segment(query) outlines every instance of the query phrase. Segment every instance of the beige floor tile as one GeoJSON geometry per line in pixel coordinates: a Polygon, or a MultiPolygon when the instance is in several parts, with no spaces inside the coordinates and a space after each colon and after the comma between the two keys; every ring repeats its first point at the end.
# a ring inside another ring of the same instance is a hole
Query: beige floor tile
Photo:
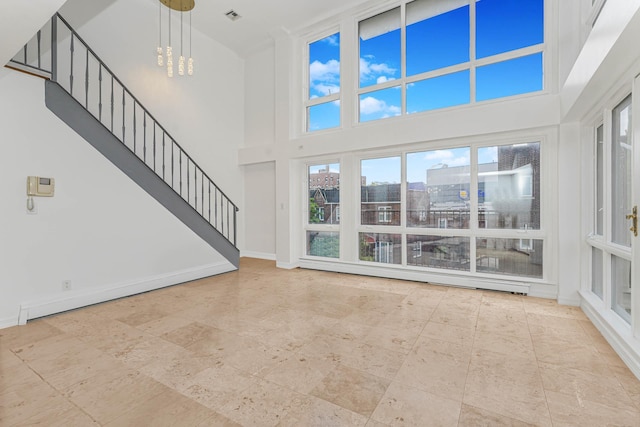
{"type": "Polygon", "coordinates": [[[172,390],[168,390],[158,395],[154,396],[132,409],[119,416],[116,419],[104,425],[109,427],[124,426],[129,426],[133,427],[142,426],[152,426],[156,427],[173,426],[195,426],[200,424],[209,419],[215,415],[219,415],[210,409],[172,390]]]}
{"type": "Polygon", "coordinates": [[[624,388],[631,399],[636,405],[637,409],[640,410],[640,379],[636,378],[632,372],[626,367],[612,366],[611,370],[614,374],[616,378],[624,388]]]}
{"type": "Polygon", "coordinates": [[[47,382],[58,390],[63,390],[79,382],[105,372],[115,371],[125,368],[121,363],[93,348],[88,347],[83,349],[71,349],[66,352],[51,358],[47,358],[37,359],[29,363],[30,368],[32,369],[47,382]]]}
{"type": "Polygon", "coordinates": [[[539,361],[555,365],[569,369],[578,369],[604,375],[610,375],[610,366],[603,358],[601,354],[587,342],[582,342],[568,341],[556,338],[549,335],[532,335],[532,339],[536,356],[539,361]]]}
{"type": "Polygon", "coordinates": [[[406,357],[405,353],[401,353],[394,351],[364,343],[351,347],[350,351],[341,355],[340,362],[342,365],[357,369],[368,373],[372,375],[392,380],[400,369],[406,357]]]}
{"type": "Polygon", "coordinates": [[[443,301],[436,309],[432,315],[429,321],[465,328],[476,329],[479,311],[479,307],[476,303],[462,302],[448,302],[443,301]]]}
{"type": "Polygon", "coordinates": [[[587,320],[586,316],[579,307],[560,305],[554,300],[530,297],[528,297],[523,300],[525,310],[527,313],[531,313],[554,316],[580,320],[587,320]]]}
{"type": "Polygon", "coordinates": [[[193,323],[194,320],[174,315],[167,316],[138,325],[136,328],[148,334],[159,337],[165,334],[167,334],[175,330],[193,323]]]}
{"type": "Polygon", "coordinates": [[[356,413],[369,417],[374,410],[387,388],[390,381],[343,365],[339,365],[331,372],[312,390],[310,394],[335,404],[356,413]]]}
{"type": "Polygon", "coordinates": [[[406,296],[402,303],[412,306],[418,306],[434,308],[441,302],[446,295],[447,291],[447,288],[443,286],[422,285],[406,296]]]}
{"type": "Polygon", "coordinates": [[[531,424],[497,414],[490,411],[463,404],[458,425],[458,427],[532,427],[536,424],[531,424]]]}
{"type": "Polygon", "coordinates": [[[457,426],[461,405],[460,401],[447,399],[424,391],[393,382],[388,388],[371,416],[372,419],[390,426],[457,426]]]}
{"type": "Polygon", "coordinates": [[[547,390],[547,399],[554,427],[587,426],[623,426],[636,427],[640,426],[640,412],[636,411],[623,410],[595,403],[583,401],[579,396],[572,396],[547,390]]]}
{"type": "Polygon", "coordinates": [[[218,412],[227,417],[243,425],[276,426],[291,413],[295,414],[303,412],[311,403],[311,399],[307,396],[295,392],[289,389],[267,381],[260,380],[241,393],[232,397],[218,412]]]}
{"type": "Polygon", "coordinates": [[[502,354],[504,359],[505,356],[511,356],[531,358],[535,358],[533,344],[530,336],[522,335],[504,334],[482,330],[478,330],[475,335],[474,348],[479,349],[489,350],[493,352],[502,354]]]}
{"type": "Polygon", "coordinates": [[[232,399],[239,396],[241,392],[253,385],[257,384],[261,380],[249,374],[241,371],[231,366],[219,362],[218,364],[211,366],[195,375],[194,377],[182,384],[179,384],[177,389],[180,393],[205,406],[216,411],[224,406],[232,399]]]}
{"type": "Polygon", "coordinates": [[[499,377],[482,370],[470,370],[465,387],[463,403],[507,417],[516,419],[524,422],[542,426],[552,426],[544,391],[540,382],[540,386],[536,387],[529,382],[516,381],[499,377]]]}
{"type": "Polygon", "coordinates": [[[508,294],[301,269],[279,270],[272,261],[241,259],[242,270],[28,322],[26,326],[0,330],[0,425],[86,426],[91,425],[168,425],[231,426],[244,425],[321,426],[458,425],[463,426],[586,425],[640,425],[640,383],[578,307],[562,306],[553,301],[508,294]]]}
{"type": "Polygon", "coordinates": [[[312,427],[329,427],[336,426],[352,427],[364,426],[367,422],[367,417],[348,410],[339,406],[318,398],[308,395],[309,403],[302,406],[287,413],[284,418],[278,425],[284,427],[288,426],[293,427],[305,426],[312,427]]]}
{"type": "Polygon", "coordinates": [[[157,359],[141,367],[140,372],[170,388],[177,390],[182,389],[188,384],[190,384],[195,376],[206,369],[219,363],[219,359],[208,356],[202,356],[191,353],[186,355],[182,354],[173,356],[169,359],[157,359]]]}
{"type": "Polygon", "coordinates": [[[395,377],[395,381],[446,398],[459,401],[463,395],[471,354],[471,347],[462,346],[444,341],[421,338],[406,359],[395,377]]]}
{"type": "Polygon", "coordinates": [[[188,358],[192,353],[179,346],[156,337],[152,337],[131,344],[125,347],[105,351],[117,360],[122,362],[130,368],[139,369],[157,361],[163,361],[167,362],[178,357],[188,358]]]}
{"type": "Polygon", "coordinates": [[[0,425],[9,426],[23,424],[28,424],[26,421],[33,417],[37,417],[40,413],[47,412],[54,418],[67,411],[73,407],[61,394],[45,383],[30,383],[19,386],[13,387],[11,391],[3,389],[0,393],[0,425]]]}
{"type": "Polygon", "coordinates": [[[0,349],[5,350],[12,350],[18,347],[22,347],[29,344],[34,343],[40,340],[49,338],[64,332],[41,319],[28,322],[28,327],[22,326],[16,326],[4,329],[0,329],[0,349]]]}
{"type": "Polygon", "coordinates": [[[471,348],[473,346],[473,342],[476,331],[473,329],[446,324],[433,321],[429,321],[425,326],[421,334],[421,338],[438,340],[448,342],[465,347],[471,348]]]}
{"type": "Polygon", "coordinates": [[[95,376],[74,385],[65,390],[64,394],[67,398],[101,424],[109,423],[123,413],[133,409],[169,389],[157,381],[153,380],[138,372],[130,372],[112,379],[112,375],[95,376]]]}
{"type": "Polygon", "coordinates": [[[469,375],[477,376],[496,377],[518,383],[522,385],[529,386],[533,390],[541,390],[543,386],[537,362],[533,352],[523,353],[506,358],[504,352],[499,352],[483,349],[474,348],[469,368],[469,375]]]}
{"type": "Polygon", "coordinates": [[[373,327],[369,334],[361,341],[370,345],[401,353],[407,354],[411,349],[415,343],[421,331],[414,329],[392,329],[382,326],[373,327]]]}
{"type": "Polygon", "coordinates": [[[179,327],[161,335],[160,337],[167,341],[171,342],[182,347],[186,348],[196,342],[201,340],[214,338],[216,335],[220,333],[220,330],[211,326],[197,322],[192,322],[179,327]]]}
{"type": "Polygon", "coordinates": [[[265,379],[303,394],[307,394],[312,390],[337,366],[337,362],[332,362],[324,358],[319,358],[298,354],[294,354],[281,362],[267,372],[264,376],[265,379]]]}
{"type": "Polygon", "coordinates": [[[540,369],[545,390],[569,395],[586,402],[591,402],[601,404],[609,407],[630,410],[637,410],[637,407],[623,387],[614,375],[599,375],[588,372],[575,369],[559,368],[554,365],[540,363],[540,369]]]}
{"type": "Polygon", "coordinates": [[[167,311],[163,308],[158,307],[154,305],[149,307],[137,307],[135,312],[131,313],[127,315],[116,319],[130,326],[137,326],[156,320],[160,319],[168,315],[170,311],[167,311]]]}

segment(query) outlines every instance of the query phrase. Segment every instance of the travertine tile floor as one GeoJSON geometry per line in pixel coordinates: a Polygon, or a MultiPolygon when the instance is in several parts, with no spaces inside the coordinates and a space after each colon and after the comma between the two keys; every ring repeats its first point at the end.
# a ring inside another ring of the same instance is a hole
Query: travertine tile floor
{"type": "Polygon", "coordinates": [[[578,308],[560,306],[551,301],[493,292],[441,287],[416,283],[303,270],[277,270],[272,262],[243,259],[240,271],[32,321],[25,326],[0,330],[0,425],[90,426],[231,425],[266,426],[376,426],[395,425],[441,426],[567,426],[640,425],[640,384],[578,308]]]}

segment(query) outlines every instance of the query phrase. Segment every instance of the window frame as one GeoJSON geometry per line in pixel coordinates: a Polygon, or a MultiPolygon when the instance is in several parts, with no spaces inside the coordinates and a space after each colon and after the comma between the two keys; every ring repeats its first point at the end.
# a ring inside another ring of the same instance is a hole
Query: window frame
{"type": "Polygon", "coordinates": [[[406,5],[415,0],[403,0],[398,4],[382,6],[354,17],[354,32],[356,39],[355,45],[356,57],[347,59],[357,64],[355,68],[353,86],[355,90],[355,99],[352,124],[358,126],[378,121],[383,118],[360,121],[360,97],[365,94],[400,86],[401,94],[400,115],[387,117],[384,119],[392,119],[409,115],[420,114],[493,102],[520,97],[532,96],[548,93],[551,85],[548,63],[550,55],[548,42],[550,34],[548,20],[550,4],[548,0],[543,0],[543,42],[525,47],[477,59],[475,50],[476,40],[475,28],[476,24],[476,1],[469,0],[470,26],[470,61],[417,74],[406,76],[406,5]],[[400,78],[366,86],[361,88],[359,83],[359,62],[360,58],[359,27],[360,22],[395,8],[400,6],[400,28],[401,34],[400,57],[400,78]],[[476,72],[477,68],[527,56],[542,53],[542,87],[539,91],[528,92],[478,101],[476,99],[476,72]],[[413,83],[444,76],[469,69],[469,103],[441,108],[421,111],[411,114],[407,114],[407,86],[413,83]]]}
{"type": "Polygon", "coordinates": [[[303,133],[308,134],[314,134],[339,129],[343,127],[343,102],[342,102],[344,90],[343,67],[343,63],[342,59],[343,55],[343,43],[340,25],[335,25],[319,32],[314,33],[305,38],[304,46],[303,63],[305,64],[302,75],[303,79],[302,89],[303,95],[303,112],[302,116],[303,120],[303,133]],[[333,35],[340,34],[340,43],[339,48],[340,56],[339,60],[340,66],[340,92],[328,95],[321,97],[312,98],[309,96],[310,90],[310,45],[333,35]],[[340,102],[339,121],[338,126],[314,130],[309,130],[310,114],[310,108],[336,101],[340,102]]]}

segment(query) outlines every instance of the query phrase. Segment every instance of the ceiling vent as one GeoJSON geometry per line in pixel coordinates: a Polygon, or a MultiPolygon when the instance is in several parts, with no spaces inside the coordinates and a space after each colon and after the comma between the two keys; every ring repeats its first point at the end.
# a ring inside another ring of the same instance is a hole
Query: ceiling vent
{"type": "Polygon", "coordinates": [[[241,17],[238,13],[233,10],[231,10],[226,13],[225,12],[225,16],[231,20],[231,21],[235,21],[241,18],[241,17]]]}

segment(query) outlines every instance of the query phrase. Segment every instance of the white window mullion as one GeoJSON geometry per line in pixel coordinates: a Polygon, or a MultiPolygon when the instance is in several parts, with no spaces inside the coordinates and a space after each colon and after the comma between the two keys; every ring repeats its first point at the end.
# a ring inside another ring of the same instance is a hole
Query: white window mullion
{"type": "Polygon", "coordinates": [[[470,16],[470,41],[469,48],[470,70],[469,74],[470,82],[470,103],[472,104],[476,102],[476,64],[475,66],[476,58],[476,1],[470,1],[470,6],[469,10],[470,16]]]}

